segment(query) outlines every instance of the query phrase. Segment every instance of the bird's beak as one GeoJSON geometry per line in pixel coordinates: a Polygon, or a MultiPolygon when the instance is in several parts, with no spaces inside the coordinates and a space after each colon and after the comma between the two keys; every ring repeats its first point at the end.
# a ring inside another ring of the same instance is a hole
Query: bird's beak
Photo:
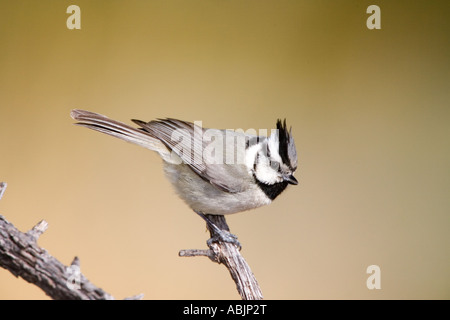
{"type": "Polygon", "coordinates": [[[292,175],[286,175],[285,177],[284,175],[284,180],[288,182],[290,184],[294,185],[298,185],[298,182],[296,178],[292,175]]]}

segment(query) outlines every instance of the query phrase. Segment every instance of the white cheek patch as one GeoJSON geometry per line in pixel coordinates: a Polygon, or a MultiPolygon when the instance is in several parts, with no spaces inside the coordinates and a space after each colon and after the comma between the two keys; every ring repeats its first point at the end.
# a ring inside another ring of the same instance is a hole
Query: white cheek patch
{"type": "Polygon", "coordinates": [[[279,167],[282,161],[279,151],[279,145],[278,130],[273,130],[271,136],[266,141],[251,146],[246,150],[245,159],[245,163],[249,174],[254,176],[261,182],[265,184],[270,185],[284,181],[283,178],[279,173],[279,167]],[[267,156],[270,155],[270,158],[267,156]]]}
{"type": "Polygon", "coordinates": [[[257,179],[263,183],[270,185],[273,184],[277,183],[282,181],[281,176],[280,178],[277,172],[278,171],[273,170],[268,161],[266,162],[259,162],[256,167],[255,175],[257,179]]]}
{"type": "Polygon", "coordinates": [[[257,161],[254,167],[253,171],[256,178],[261,182],[265,184],[271,185],[282,181],[282,177],[278,173],[278,165],[275,170],[271,162],[267,157],[262,150],[259,150],[257,157],[257,161]]]}

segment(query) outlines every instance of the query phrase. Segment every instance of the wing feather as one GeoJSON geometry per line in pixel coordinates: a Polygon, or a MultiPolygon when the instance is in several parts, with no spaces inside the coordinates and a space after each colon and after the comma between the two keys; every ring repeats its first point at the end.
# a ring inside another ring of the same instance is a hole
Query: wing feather
{"type": "MultiPolygon", "coordinates": [[[[139,120],[132,120],[144,130],[159,140],[169,149],[174,152],[199,176],[221,190],[232,193],[241,192],[248,184],[248,175],[245,164],[227,164],[225,160],[225,150],[223,150],[223,157],[221,163],[215,163],[211,156],[205,154],[205,148],[213,141],[205,141],[203,137],[206,130],[212,130],[199,127],[189,122],[168,118],[148,122],[144,122],[139,120]]],[[[225,130],[214,130],[214,134],[225,136],[225,130]]],[[[226,138],[222,137],[224,143],[226,138]]]]}

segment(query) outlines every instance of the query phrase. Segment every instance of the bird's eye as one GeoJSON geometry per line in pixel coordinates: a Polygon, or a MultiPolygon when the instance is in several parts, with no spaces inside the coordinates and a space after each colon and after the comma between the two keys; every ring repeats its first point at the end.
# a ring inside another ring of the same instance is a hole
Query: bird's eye
{"type": "Polygon", "coordinates": [[[270,165],[273,170],[278,171],[280,170],[280,166],[279,162],[275,161],[270,161],[270,165]]]}

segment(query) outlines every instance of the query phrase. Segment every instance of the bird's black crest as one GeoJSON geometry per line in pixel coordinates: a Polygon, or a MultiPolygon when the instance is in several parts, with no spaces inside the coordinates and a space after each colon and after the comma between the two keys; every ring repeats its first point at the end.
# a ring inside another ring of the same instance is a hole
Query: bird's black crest
{"type": "Polygon", "coordinates": [[[279,141],[279,153],[283,162],[284,163],[292,168],[292,164],[291,160],[289,156],[289,150],[288,150],[291,143],[291,138],[290,133],[287,129],[286,122],[286,118],[282,123],[281,119],[278,119],[276,125],[278,131],[279,141]]]}

